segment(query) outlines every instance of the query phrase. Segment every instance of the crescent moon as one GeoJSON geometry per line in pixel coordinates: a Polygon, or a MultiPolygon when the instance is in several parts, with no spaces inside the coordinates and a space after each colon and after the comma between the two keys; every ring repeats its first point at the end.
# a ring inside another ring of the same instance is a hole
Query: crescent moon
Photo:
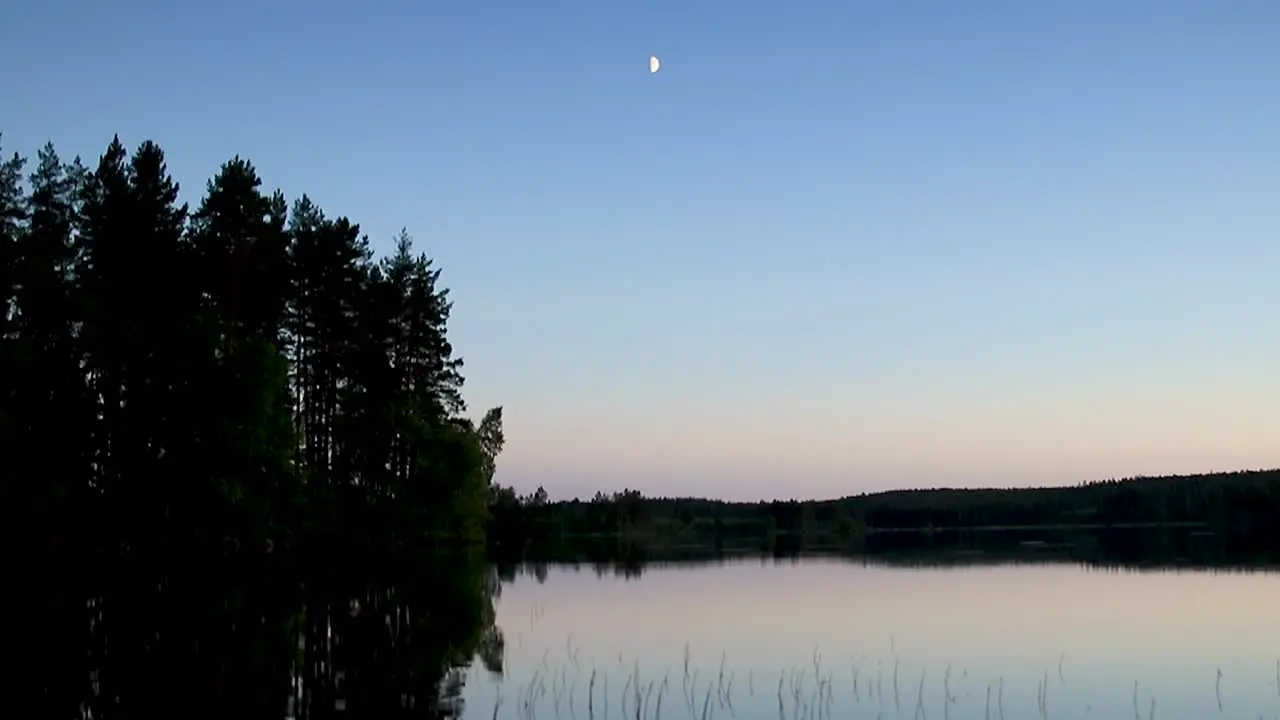
{"type": "Polygon", "coordinates": [[[661,66],[659,59],[655,56],[650,56],[649,61],[649,67],[650,73],[657,73],[661,66]]]}

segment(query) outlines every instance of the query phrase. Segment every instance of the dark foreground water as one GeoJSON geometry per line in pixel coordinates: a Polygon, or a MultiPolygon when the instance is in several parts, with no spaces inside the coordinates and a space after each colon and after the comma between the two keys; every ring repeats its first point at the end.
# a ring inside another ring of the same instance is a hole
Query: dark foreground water
{"type": "Polygon", "coordinates": [[[595,547],[591,561],[493,564],[474,554],[438,555],[395,562],[284,561],[173,565],[164,573],[112,563],[24,581],[10,632],[12,700],[25,717],[440,717],[584,720],[647,718],[815,720],[821,718],[1280,718],[1280,581],[1264,547],[1235,562],[1205,537],[1146,548],[1123,538],[1062,543],[1050,536],[1021,540],[1006,535],[997,542],[902,538],[859,556],[733,557],[661,562],[633,550],[619,563],[595,547]]]}
{"type": "Polygon", "coordinates": [[[494,603],[499,593],[496,570],[479,553],[403,558],[394,562],[327,558],[309,562],[282,558],[212,562],[178,558],[144,563],[104,562],[30,572],[7,588],[10,623],[5,636],[10,662],[3,674],[6,704],[22,717],[97,718],[223,717],[231,718],[452,717],[460,714],[459,692],[471,664],[501,673],[502,635],[494,623],[494,603]]]}

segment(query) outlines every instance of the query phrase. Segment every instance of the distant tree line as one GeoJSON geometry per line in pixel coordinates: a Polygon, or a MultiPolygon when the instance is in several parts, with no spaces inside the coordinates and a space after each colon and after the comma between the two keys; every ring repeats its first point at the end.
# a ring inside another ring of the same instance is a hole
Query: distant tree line
{"type": "Polygon", "coordinates": [[[495,459],[503,445],[501,408],[490,409],[477,424],[466,417],[461,367],[446,334],[451,305],[437,270],[402,231],[390,255],[376,260],[358,226],[344,217],[330,217],[304,194],[290,205],[281,192],[266,193],[252,163],[236,157],[222,166],[193,210],[182,202],[159,145],[145,141],[131,155],[116,137],[92,168],[63,158],[48,144],[31,165],[17,154],[0,164],[0,503],[6,547],[30,552],[279,546],[305,542],[339,544],[481,541],[487,524],[495,459]]]}
{"type": "Polygon", "coordinates": [[[1070,487],[991,489],[931,489],[882,492],[821,501],[729,502],[695,498],[645,497],[633,489],[583,500],[548,502],[542,489],[523,499],[508,491],[495,506],[494,519],[502,519],[493,536],[508,548],[530,543],[552,543],[565,538],[610,538],[653,546],[708,545],[773,548],[860,543],[870,534],[900,531],[942,532],[951,530],[1058,526],[1193,525],[1248,533],[1280,531],[1280,469],[1166,477],[1144,477],[1087,483],[1070,487]]]}

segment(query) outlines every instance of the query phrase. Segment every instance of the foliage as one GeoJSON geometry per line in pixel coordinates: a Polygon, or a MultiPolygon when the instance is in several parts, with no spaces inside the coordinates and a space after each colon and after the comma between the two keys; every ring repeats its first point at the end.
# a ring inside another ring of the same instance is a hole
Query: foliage
{"type": "Polygon", "coordinates": [[[822,501],[776,501],[740,503],[694,498],[644,497],[633,489],[607,496],[599,492],[590,502],[575,500],[547,503],[544,490],[523,498],[495,491],[494,516],[503,522],[490,533],[495,541],[510,547],[532,542],[547,547],[569,538],[612,537],[624,543],[643,543],[650,546],[742,545],[774,549],[785,546],[864,546],[868,536],[892,532],[941,532],[962,529],[1123,527],[1149,525],[1181,525],[1230,530],[1234,533],[1255,534],[1280,529],[1280,469],[1166,477],[1148,477],[1092,482],[1072,487],[988,489],[935,489],[882,492],[822,501]]]}
{"type": "Polygon", "coordinates": [[[375,261],[359,227],[344,217],[330,218],[304,194],[290,208],[282,192],[265,193],[253,164],[236,156],[221,167],[194,210],[182,203],[160,146],[146,141],[131,154],[116,137],[91,169],[61,159],[50,144],[40,151],[31,173],[19,155],[0,164],[0,490],[7,540],[31,552],[259,548],[307,542],[340,547],[482,540],[496,455],[502,450],[501,409],[492,409],[476,427],[464,414],[462,363],[447,339],[451,301],[430,258],[414,252],[411,236],[402,231],[390,256],[375,261]]]}

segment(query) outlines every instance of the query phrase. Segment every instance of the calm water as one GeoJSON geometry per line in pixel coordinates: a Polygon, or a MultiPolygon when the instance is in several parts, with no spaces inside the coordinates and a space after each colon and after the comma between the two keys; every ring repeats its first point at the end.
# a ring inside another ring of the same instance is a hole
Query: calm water
{"type": "Polygon", "coordinates": [[[223,562],[97,563],[12,576],[7,590],[5,699],[34,718],[150,718],[196,711],[207,717],[315,718],[441,718],[533,720],[920,718],[967,720],[994,718],[1280,718],[1280,564],[1270,548],[1218,536],[1119,533],[1106,536],[1047,537],[1032,546],[1007,533],[950,541],[924,536],[883,537],[860,556],[645,562],[656,555],[632,551],[620,563],[616,546],[577,549],[594,563],[492,563],[478,552],[383,561],[281,558],[223,562]]]}
{"type": "Polygon", "coordinates": [[[894,567],[871,560],[813,558],[799,560],[747,559],[717,563],[649,565],[641,573],[602,572],[590,565],[523,566],[503,589],[495,611],[506,640],[503,676],[474,667],[463,694],[469,718],[499,717],[588,718],[588,695],[594,718],[637,718],[636,686],[640,687],[639,717],[655,717],[660,694],[662,718],[933,718],[1102,718],[1279,718],[1280,710],[1280,576],[1254,571],[1094,569],[1074,563],[894,567]]]}

